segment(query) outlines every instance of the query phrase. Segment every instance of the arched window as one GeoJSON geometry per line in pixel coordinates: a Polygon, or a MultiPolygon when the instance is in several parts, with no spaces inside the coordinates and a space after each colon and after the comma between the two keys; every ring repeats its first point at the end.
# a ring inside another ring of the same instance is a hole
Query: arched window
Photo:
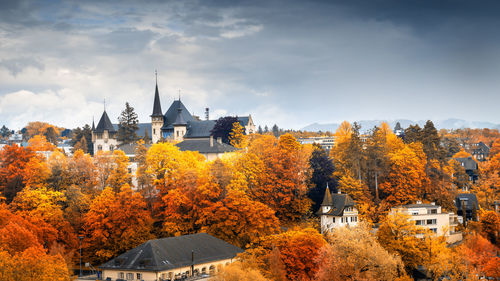
{"type": "Polygon", "coordinates": [[[216,273],[215,272],[215,266],[214,265],[210,265],[209,269],[209,273],[212,274],[216,273]]]}

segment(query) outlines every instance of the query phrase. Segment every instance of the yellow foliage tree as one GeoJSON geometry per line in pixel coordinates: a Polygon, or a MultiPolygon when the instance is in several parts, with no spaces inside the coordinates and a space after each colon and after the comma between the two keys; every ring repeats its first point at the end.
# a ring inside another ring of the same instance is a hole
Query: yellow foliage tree
{"type": "Polygon", "coordinates": [[[239,122],[235,122],[234,121],[232,130],[229,134],[229,138],[230,144],[237,148],[243,148],[247,146],[247,138],[245,134],[244,135],[245,131],[244,129],[239,122]]]}

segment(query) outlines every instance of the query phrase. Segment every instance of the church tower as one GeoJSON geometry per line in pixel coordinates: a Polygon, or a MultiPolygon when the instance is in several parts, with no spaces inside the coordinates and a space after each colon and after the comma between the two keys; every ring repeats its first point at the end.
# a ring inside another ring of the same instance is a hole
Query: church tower
{"type": "Polygon", "coordinates": [[[151,116],[152,120],[152,144],[156,143],[160,140],[162,135],[161,130],[161,129],[163,125],[163,117],[160,100],[157,81],[157,75],[155,72],[156,76],[156,86],[154,100],[153,108],[153,112],[151,116]]]}

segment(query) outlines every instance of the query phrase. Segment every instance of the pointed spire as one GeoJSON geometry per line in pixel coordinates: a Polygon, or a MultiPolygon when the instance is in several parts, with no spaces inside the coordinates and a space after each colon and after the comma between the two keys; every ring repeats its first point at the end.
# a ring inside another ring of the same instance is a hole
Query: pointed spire
{"type": "Polygon", "coordinates": [[[330,190],[328,184],[328,182],[325,190],[325,193],[322,204],[321,203],[322,207],[324,205],[332,205],[333,203],[333,202],[330,190]]]}
{"type": "Polygon", "coordinates": [[[95,126],[94,119],[94,115],[92,118],[92,131],[95,131],[95,126]]]}
{"type": "Polygon", "coordinates": [[[95,130],[97,133],[102,132],[106,130],[110,132],[114,132],[116,131],[113,126],[113,125],[108,116],[106,112],[107,111],[104,111],[101,117],[95,130]]]}
{"type": "Polygon", "coordinates": [[[159,117],[163,116],[160,100],[158,88],[157,77],[157,72],[155,69],[156,83],[155,92],[153,108],[153,112],[151,116],[152,117],[159,117]]]}

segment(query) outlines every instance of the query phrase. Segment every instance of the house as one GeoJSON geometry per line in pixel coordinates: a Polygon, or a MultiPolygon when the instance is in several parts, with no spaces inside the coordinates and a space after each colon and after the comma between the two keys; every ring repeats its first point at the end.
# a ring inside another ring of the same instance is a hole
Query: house
{"type": "Polygon", "coordinates": [[[469,181],[472,181],[474,184],[478,179],[479,174],[478,171],[478,165],[476,161],[473,157],[466,157],[462,158],[455,158],[456,162],[457,160],[465,170],[465,171],[469,177],[469,181]]]}
{"type": "Polygon", "coordinates": [[[204,138],[196,139],[195,138],[191,139],[187,139],[175,145],[182,151],[197,151],[205,157],[209,161],[216,160],[214,159],[222,158],[225,153],[229,153],[238,150],[238,149],[230,145],[226,144],[222,142],[221,137],[216,140],[210,135],[209,139],[204,138]]]}
{"type": "Polygon", "coordinates": [[[476,221],[478,220],[478,215],[479,205],[478,200],[475,194],[469,193],[461,193],[456,196],[455,201],[455,205],[457,209],[458,221],[461,223],[471,220],[476,221]],[[465,215],[464,213],[465,210],[465,215]]]}
{"type": "Polygon", "coordinates": [[[456,231],[456,227],[458,226],[457,214],[443,212],[441,206],[434,204],[436,203],[427,204],[417,201],[417,203],[404,205],[391,208],[391,215],[400,212],[410,216],[410,220],[415,221],[416,225],[423,227],[435,233],[440,236],[445,236],[448,243],[453,243],[462,240],[462,233],[456,231]]]}
{"type": "Polygon", "coordinates": [[[404,130],[401,126],[400,122],[397,122],[394,128],[393,133],[397,136],[403,138],[404,136],[404,130]]]}
{"type": "Polygon", "coordinates": [[[487,145],[482,142],[478,142],[480,143],[473,143],[471,149],[472,149],[472,153],[471,153],[474,158],[479,161],[486,161],[489,155],[490,149],[487,145]]]}
{"type": "Polygon", "coordinates": [[[346,226],[353,226],[357,225],[358,221],[358,211],[355,203],[350,196],[346,194],[342,194],[340,190],[336,193],[331,193],[329,188],[327,184],[325,192],[324,198],[320,208],[316,214],[320,216],[321,224],[321,233],[327,232],[335,228],[346,226]]]}
{"type": "Polygon", "coordinates": [[[122,254],[101,265],[100,267],[102,279],[111,281],[118,280],[168,281],[183,280],[188,277],[199,276],[206,276],[214,274],[219,271],[222,267],[228,265],[236,260],[236,255],[243,252],[243,250],[224,241],[205,233],[194,234],[150,240],[141,245],[122,254]]]}

